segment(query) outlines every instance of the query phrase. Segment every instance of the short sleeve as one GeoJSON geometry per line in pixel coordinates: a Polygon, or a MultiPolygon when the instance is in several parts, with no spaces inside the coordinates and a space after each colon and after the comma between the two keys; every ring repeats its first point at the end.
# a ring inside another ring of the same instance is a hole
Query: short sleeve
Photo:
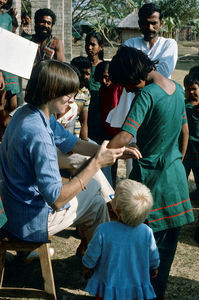
{"type": "Polygon", "coordinates": [[[64,153],[67,153],[71,151],[74,147],[78,140],[76,136],[72,134],[67,130],[58,122],[54,116],[51,116],[50,119],[50,126],[54,134],[54,138],[56,147],[59,148],[60,151],[64,153]]]}
{"type": "Polygon", "coordinates": [[[100,224],[97,228],[95,233],[92,239],[88,245],[88,247],[82,259],[82,262],[84,266],[90,269],[94,268],[96,265],[100,256],[101,256],[102,248],[102,236],[100,232],[100,226],[101,228],[100,224]]]}
{"type": "Polygon", "coordinates": [[[152,102],[151,96],[147,92],[141,91],[139,91],[136,95],[133,102],[132,103],[130,111],[125,121],[123,127],[122,125],[122,130],[129,132],[131,135],[136,136],[137,132],[139,129],[141,125],[144,120],[147,113],[150,109],[152,102]]]}

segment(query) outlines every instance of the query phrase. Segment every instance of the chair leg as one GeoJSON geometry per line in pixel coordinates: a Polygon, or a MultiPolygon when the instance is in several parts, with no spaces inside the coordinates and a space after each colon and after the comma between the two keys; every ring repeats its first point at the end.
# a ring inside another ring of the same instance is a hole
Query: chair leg
{"type": "Polygon", "coordinates": [[[56,300],[56,292],[55,288],[54,279],[51,261],[49,250],[49,245],[47,244],[43,244],[38,248],[40,255],[40,262],[42,274],[44,281],[44,289],[49,295],[49,299],[56,300]]]}
{"type": "Polygon", "coordinates": [[[0,287],[2,287],[3,282],[3,278],[4,274],[5,264],[6,250],[4,249],[0,249],[0,287]]]}

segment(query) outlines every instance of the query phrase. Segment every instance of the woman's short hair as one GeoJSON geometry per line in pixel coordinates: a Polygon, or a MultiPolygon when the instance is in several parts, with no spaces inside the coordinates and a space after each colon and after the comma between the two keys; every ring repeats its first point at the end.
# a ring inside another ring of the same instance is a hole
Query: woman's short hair
{"type": "Polygon", "coordinates": [[[121,46],[118,50],[116,54],[110,63],[109,72],[110,77],[112,82],[116,84],[119,83],[122,85],[122,83],[128,83],[130,82],[135,83],[139,83],[141,79],[142,80],[146,80],[149,73],[153,70],[155,70],[155,65],[158,61],[152,61],[148,56],[138,49],[126,46],[121,46]]]}
{"type": "Polygon", "coordinates": [[[115,192],[115,196],[112,201],[113,205],[113,208],[116,212],[119,218],[122,222],[131,226],[137,226],[146,220],[149,212],[153,204],[153,200],[152,195],[148,187],[141,183],[130,179],[126,179],[121,181],[117,184],[115,192]]]}
{"type": "Polygon", "coordinates": [[[13,3],[13,0],[8,0],[6,4],[5,5],[4,4],[2,8],[7,10],[10,9],[13,3]]]}
{"type": "Polygon", "coordinates": [[[107,72],[109,72],[109,68],[110,62],[108,61],[103,61],[97,65],[95,70],[94,77],[95,81],[100,81],[102,79],[104,71],[105,72],[109,73],[107,72]]]}
{"type": "Polygon", "coordinates": [[[79,86],[79,80],[78,76],[71,66],[62,62],[55,60],[46,60],[38,63],[33,69],[30,80],[29,80],[26,88],[25,97],[25,101],[35,106],[39,106],[45,104],[50,101],[58,97],[78,92],[79,86]]]}
{"type": "MultiPolygon", "coordinates": [[[[99,45],[99,46],[103,46],[104,45],[104,41],[103,37],[99,32],[93,31],[91,32],[90,32],[86,35],[85,42],[86,46],[88,44],[91,37],[95,38],[97,41],[99,45]]],[[[101,50],[98,55],[99,57],[99,59],[103,60],[104,56],[104,50],[101,50]]]]}
{"type": "Polygon", "coordinates": [[[56,21],[56,17],[55,13],[50,9],[49,8],[45,8],[41,9],[38,9],[35,13],[34,20],[36,25],[39,22],[43,16],[50,16],[52,19],[52,25],[54,25],[56,21]]]}

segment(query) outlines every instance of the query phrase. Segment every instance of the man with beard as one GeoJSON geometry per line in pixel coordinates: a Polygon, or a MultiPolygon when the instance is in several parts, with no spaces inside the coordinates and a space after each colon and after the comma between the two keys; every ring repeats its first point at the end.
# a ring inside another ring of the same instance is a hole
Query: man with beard
{"type": "MultiPolygon", "coordinates": [[[[162,75],[167,78],[169,78],[174,70],[177,61],[178,53],[178,47],[176,42],[174,39],[161,37],[159,35],[160,30],[163,25],[163,17],[162,12],[159,6],[153,3],[145,3],[140,9],[138,13],[139,20],[138,21],[140,29],[143,35],[142,37],[137,37],[128,39],[124,44],[125,46],[136,48],[148,55],[151,60],[156,62],[156,70],[162,75]]],[[[111,110],[107,118],[106,122],[110,123],[110,127],[116,127],[120,128],[123,124],[125,120],[131,106],[132,101],[135,95],[134,93],[127,93],[124,88],[118,105],[118,106],[111,110]]],[[[132,169],[132,162],[127,162],[127,177],[132,169]]]]}
{"type": "Polygon", "coordinates": [[[35,35],[32,36],[32,41],[38,44],[39,45],[35,61],[35,63],[45,59],[57,59],[57,60],[65,62],[66,60],[64,53],[64,47],[62,41],[60,40],[56,37],[52,35],[52,28],[56,21],[56,16],[54,12],[50,9],[46,8],[42,9],[40,9],[36,11],[34,19],[35,21],[35,35]]]}

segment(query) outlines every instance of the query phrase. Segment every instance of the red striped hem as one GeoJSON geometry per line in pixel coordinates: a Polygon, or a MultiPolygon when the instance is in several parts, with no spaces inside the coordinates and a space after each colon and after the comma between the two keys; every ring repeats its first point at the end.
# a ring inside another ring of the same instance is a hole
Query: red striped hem
{"type": "Polygon", "coordinates": [[[15,84],[19,85],[19,83],[17,82],[12,82],[8,83],[5,83],[5,85],[8,85],[15,84]]]}
{"type": "Polygon", "coordinates": [[[135,128],[137,130],[139,129],[135,126],[129,123],[125,122],[124,125],[128,125],[135,128]]]}
{"type": "Polygon", "coordinates": [[[17,76],[14,76],[10,77],[4,77],[4,79],[10,79],[17,78],[17,76]]]}
{"type": "Polygon", "coordinates": [[[189,197],[188,199],[180,201],[180,202],[173,204],[168,206],[155,209],[150,211],[151,212],[153,212],[159,210],[164,209],[178,205],[182,203],[190,200],[189,197]]]}
{"type": "Polygon", "coordinates": [[[127,120],[129,120],[135,123],[139,126],[140,126],[140,124],[134,120],[130,118],[127,118],[127,120]]]}
{"type": "Polygon", "coordinates": [[[185,116],[181,119],[186,119],[188,117],[186,116],[185,116]]]}
{"type": "Polygon", "coordinates": [[[166,217],[164,217],[154,220],[148,221],[148,223],[156,222],[164,219],[168,219],[179,216],[181,215],[192,211],[192,209],[189,210],[181,213],[179,213],[179,214],[166,217]]]}
{"type": "Polygon", "coordinates": [[[2,211],[1,209],[0,214],[4,211],[4,208],[2,208],[2,211]]]}

